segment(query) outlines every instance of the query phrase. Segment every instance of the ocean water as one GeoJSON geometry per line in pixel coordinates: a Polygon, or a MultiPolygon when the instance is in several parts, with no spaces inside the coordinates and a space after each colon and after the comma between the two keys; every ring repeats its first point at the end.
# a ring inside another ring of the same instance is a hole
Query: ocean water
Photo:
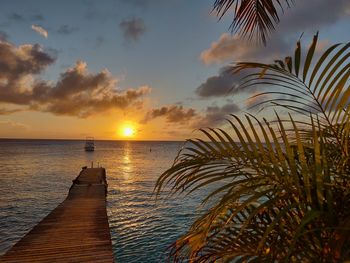
{"type": "Polygon", "coordinates": [[[0,140],[0,255],[4,253],[36,224],[61,202],[65,199],[72,181],[78,174],[83,166],[90,166],[92,161],[106,168],[108,184],[107,207],[115,260],[119,262],[165,262],[168,258],[168,248],[181,234],[185,233],[191,223],[201,212],[197,207],[205,193],[201,191],[187,197],[174,197],[156,202],[153,192],[156,180],[163,171],[170,167],[179,149],[183,146],[182,142],[95,141],[96,152],[87,152],[83,151],[84,141],[44,140],[0,140]]]}

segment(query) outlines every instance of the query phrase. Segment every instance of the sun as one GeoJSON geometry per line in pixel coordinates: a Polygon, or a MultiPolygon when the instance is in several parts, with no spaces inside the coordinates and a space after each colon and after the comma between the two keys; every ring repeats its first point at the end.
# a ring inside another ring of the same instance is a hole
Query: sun
{"type": "Polygon", "coordinates": [[[126,126],[122,128],[122,135],[125,137],[133,137],[135,134],[135,129],[131,126],[126,126]]]}

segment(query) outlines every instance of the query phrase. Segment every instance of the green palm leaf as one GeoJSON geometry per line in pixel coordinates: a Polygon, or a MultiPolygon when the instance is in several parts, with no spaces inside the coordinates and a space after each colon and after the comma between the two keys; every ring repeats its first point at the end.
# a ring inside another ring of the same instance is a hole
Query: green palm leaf
{"type": "Polygon", "coordinates": [[[208,193],[202,203],[213,204],[208,211],[194,222],[188,233],[178,239],[172,247],[172,259],[176,261],[205,262],[277,262],[339,262],[350,259],[350,170],[348,153],[349,145],[349,129],[350,93],[348,88],[349,72],[349,45],[333,45],[313,63],[317,42],[316,34],[304,59],[300,43],[297,46],[294,58],[287,57],[272,64],[255,63],[239,63],[230,70],[235,72],[250,68],[258,70],[242,80],[241,88],[269,86],[270,91],[262,91],[257,96],[268,94],[271,98],[260,105],[286,108],[290,113],[283,116],[275,112],[275,121],[260,120],[252,115],[245,115],[243,119],[234,114],[228,121],[229,129],[201,129],[204,139],[189,140],[187,144],[172,166],[159,177],[155,190],[159,196],[166,185],[171,186],[173,194],[191,193],[200,189],[206,189],[208,193]],[[270,87],[278,87],[273,92],[270,87]]]}

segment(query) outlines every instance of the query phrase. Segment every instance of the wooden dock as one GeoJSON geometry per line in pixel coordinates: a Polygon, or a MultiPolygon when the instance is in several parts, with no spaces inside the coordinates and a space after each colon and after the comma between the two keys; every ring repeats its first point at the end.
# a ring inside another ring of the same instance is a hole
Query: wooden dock
{"type": "Polygon", "coordinates": [[[106,210],[106,194],[107,188],[106,177],[104,168],[87,168],[82,170],[77,178],[73,180],[73,184],[66,199],[16,244],[0,258],[0,262],[107,262],[113,262],[113,256],[109,226],[106,210]]]}

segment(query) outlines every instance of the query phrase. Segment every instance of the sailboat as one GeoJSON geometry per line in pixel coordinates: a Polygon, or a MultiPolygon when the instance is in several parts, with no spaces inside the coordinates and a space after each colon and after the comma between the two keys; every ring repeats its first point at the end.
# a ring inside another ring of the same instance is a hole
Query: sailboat
{"type": "Polygon", "coordinates": [[[85,145],[84,149],[85,147],[85,151],[94,151],[95,146],[94,145],[94,138],[92,137],[87,137],[86,140],[85,145]]]}

